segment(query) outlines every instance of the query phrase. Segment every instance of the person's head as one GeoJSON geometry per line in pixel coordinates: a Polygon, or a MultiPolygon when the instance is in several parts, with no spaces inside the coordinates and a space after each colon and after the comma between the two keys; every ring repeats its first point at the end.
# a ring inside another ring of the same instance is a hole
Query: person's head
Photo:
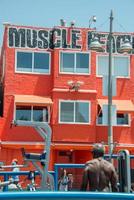
{"type": "Polygon", "coordinates": [[[103,144],[99,143],[98,143],[94,144],[94,145],[92,150],[93,158],[96,158],[103,157],[105,152],[105,146],[104,148],[103,144]]]}
{"type": "Polygon", "coordinates": [[[63,169],[64,176],[65,175],[67,175],[67,173],[66,169],[63,169]]]}
{"type": "Polygon", "coordinates": [[[72,173],[68,173],[67,175],[70,180],[73,180],[73,176],[72,173]]]}
{"type": "Polygon", "coordinates": [[[68,175],[67,174],[66,168],[65,170],[63,167],[61,177],[68,175]]]}
{"type": "Polygon", "coordinates": [[[15,158],[16,159],[13,159],[11,163],[13,164],[11,165],[16,165],[18,162],[19,161],[15,158]]]}

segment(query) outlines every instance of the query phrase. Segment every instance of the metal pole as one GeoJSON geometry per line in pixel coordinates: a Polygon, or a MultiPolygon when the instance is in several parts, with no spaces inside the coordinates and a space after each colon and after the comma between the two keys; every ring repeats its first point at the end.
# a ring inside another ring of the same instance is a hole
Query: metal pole
{"type": "Polygon", "coordinates": [[[111,157],[113,152],[113,134],[112,119],[112,49],[113,51],[112,46],[112,36],[113,20],[113,12],[111,9],[110,18],[110,29],[108,39],[109,37],[109,59],[108,74],[108,144],[110,159],[111,161],[111,157]]]}

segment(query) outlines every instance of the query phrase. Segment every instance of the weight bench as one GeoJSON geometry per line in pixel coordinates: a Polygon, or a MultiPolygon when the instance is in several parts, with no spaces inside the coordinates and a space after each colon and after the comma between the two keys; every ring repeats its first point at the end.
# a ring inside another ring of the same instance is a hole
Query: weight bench
{"type": "Polygon", "coordinates": [[[35,153],[26,153],[24,148],[21,149],[22,153],[22,154],[25,160],[32,161],[34,161],[45,162],[46,158],[46,152],[41,153],[43,154],[35,153]]]}

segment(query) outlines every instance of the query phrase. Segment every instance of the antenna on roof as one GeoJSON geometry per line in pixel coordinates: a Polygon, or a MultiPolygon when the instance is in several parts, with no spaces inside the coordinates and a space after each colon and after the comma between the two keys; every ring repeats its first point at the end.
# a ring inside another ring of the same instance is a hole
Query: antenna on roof
{"type": "Polygon", "coordinates": [[[91,18],[90,16],[89,23],[89,28],[91,28],[91,24],[94,22],[95,23],[97,19],[95,15],[94,14],[91,18]]]}

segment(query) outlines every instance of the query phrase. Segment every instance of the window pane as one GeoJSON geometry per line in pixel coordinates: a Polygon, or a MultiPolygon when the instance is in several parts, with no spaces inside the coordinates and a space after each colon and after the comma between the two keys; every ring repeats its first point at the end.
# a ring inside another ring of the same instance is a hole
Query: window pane
{"type": "Polygon", "coordinates": [[[33,107],[33,121],[38,121],[42,122],[43,120],[43,108],[37,107],[33,107]]]}
{"type": "Polygon", "coordinates": [[[103,116],[101,109],[101,108],[98,104],[98,111],[97,120],[97,124],[102,124],[102,120],[103,116]]]}
{"type": "Polygon", "coordinates": [[[70,102],[61,102],[61,106],[60,109],[61,107],[60,114],[60,121],[63,122],[74,122],[74,103],[70,102]]]}
{"type": "Polygon", "coordinates": [[[34,106],[33,109],[33,121],[37,121],[41,122],[45,121],[43,122],[48,122],[48,111],[46,106],[46,108],[42,107],[34,106]]]}
{"type": "Polygon", "coordinates": [[[31,121],[31,107],[29,106],[16,106],[16,120],[20,120],[31,121]]]}
{"type": "Polygon", "coordinates": [[[128,116],[127,112],[126,114],[118,113],[117,114],[117,124],[120,125],[128,125],[129,123],[128,116]]]}
{"type": "Polygon", "coordinates": [[[49,53],[34,53],[34,72],[42,72],[45,73],[43,72],[48,73],[49,71],[49,53]]]}
{"type": "Polygon", "coordinates": [[[119,57],[115,56],[114,59],[114,72],[115,76],[119,76],[128,77],[129,75],[129,61],[128,57],[119,57]]]}
{"type": "Polygon", "coordinates": [[[76,53],[76,72],[83,73],[89,73],[89,54],[83,53],[76,53]]]}
{"type": "Polygon", "coordinates": [[[44,122],[48,122],[49,118],[48,108],[46,107],[47,108],[43,108],[43,120],[44,122]]]}
{"type": "Polygon", "coordinates": [[[78,122],[88,123],[89,121],[89,103],[81,102],[76,102],[75,107],[75,121],[78,122]]]}
{"type": "Polygon", "coordinates": [[[61,60],[60,64],[61,64],[60,68],[61,72],[74,72],[74,53],[61,53],[61,60]]]}
{"type": "Polygon", "coordinates": [[[97,124],[102,124],[102,117],[98,116],[97,120],[97,124]]]}
{"type": "Polygon", "coordinates": [[[108,75],[108,56],[98,56],[98,70],[97,75],[102,75],[100,76],[107,75],[108,75]]]}
{"type": "Polygon", "coordinates": [[[24,71],[31,72],[32,70],[32,53],[28,52],[17,52],[17,70],[20,71],[24,71]]]}

